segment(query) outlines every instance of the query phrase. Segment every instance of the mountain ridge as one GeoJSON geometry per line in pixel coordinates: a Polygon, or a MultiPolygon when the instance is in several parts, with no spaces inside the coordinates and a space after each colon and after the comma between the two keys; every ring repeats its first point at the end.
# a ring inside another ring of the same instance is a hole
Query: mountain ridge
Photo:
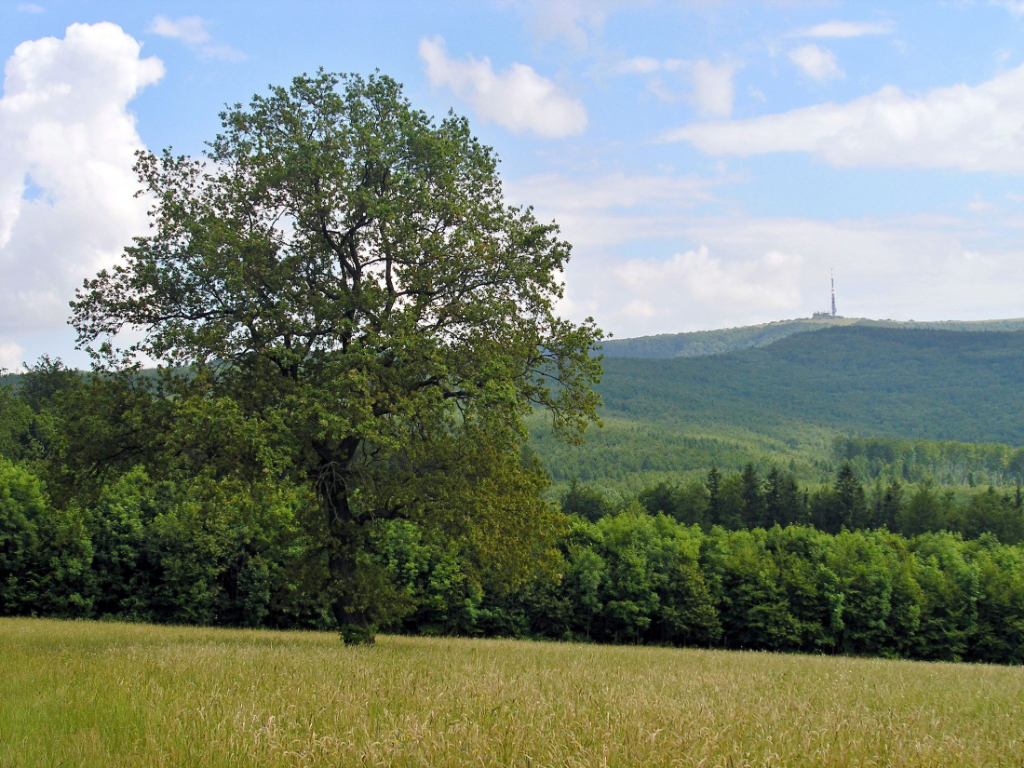
{"type": "Polygon", "coordinates": [[[917,329],[929,329],[962,332],[1005,332],[1024,331],[1024,318],[1017,318],[971,321],[903,321],[837,317],[799,318],[738,327],[653,335],[606,340],[600,349],[606,358],[660,358],[697,357],[720,354],[745,349],[763,347],[798,333],[815,332],[830,328],[855,326],[912,330],[917,329]]]}

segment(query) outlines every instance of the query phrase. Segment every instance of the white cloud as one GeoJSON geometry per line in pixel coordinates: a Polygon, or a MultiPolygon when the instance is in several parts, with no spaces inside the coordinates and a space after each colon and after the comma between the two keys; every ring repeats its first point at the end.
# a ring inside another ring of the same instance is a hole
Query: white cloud
{"type": "Polygon", "coordinates": [[[616,72],[622,74],[650,74],[661,70],[665,67],[663,61],[652,57],[634,57],[621,61],[615,68],[616,72]]]}
{"type": "Polygon", "coordinates": [[[882,35],[891,34],[894,30],[894,26],[890,21],[872,22],[856,22],[837,20],[831,20],[811,27],[795,31],[789,36],[796,37],[835,38],[851,38],[870,35],[882,35]]]}
{"type": "Polygon", "coordinates": [[[1024,220],[992,222],[991,213],[942,218],[934,216],[827,221],[801,218],[750,217],[719,198],[720,188],[742,179],[610,174],[602,177],[570,178],[547,174],[506,184],[509,202],[533,204],[541,221],[554,218],[575,249],[566,270],[566,296],[558,311],[576,320],[593,315],[601,326],[619,337],[735,326],[803,316],[829,308],[829,269],[835,267],[839,312],[851,316],[906,319],[978,319],[1019,315],[1021,287],[1024,283],[1024,254],[1012,226],[1024,227],[1024,220]]]}
{"type": "Polygon", "coordinates": [[[694,90],[694,100],[698,113],[703,116],[728,117],[732,111],[734,97],[733,76],[740,67],[736,62],[726,61],[716,65],[704,59],[693,62],[692,71],[694,90]]]}
{"type": "MultiPolygon", "coordinates": [[[[692,89],[686,98],[699,114],[705,117],[728,117],[732,112],[734,97],[734,76],[743,66],[742,62],[730,59],[723,60],[716,64],[707,59],[687,60],[673,58],[659,59],[648,57],[636,57],[622,60],[613,68],[617,74],[654,74],[660,72],[677,72],[689,77],[692,89]]],[[[675,94],[660,80],[656,78],[649,81],[648,88],[663,101],[677,101],[675,94]]]]}
{"type": "Polygon", "coordinates": [[[37,4],[27,3],[17,5],[16,10],[19,12],[37,14],[44,13],[45,9],[41,6],[37,4]]]}
{"type": "Polygon", "coordinates": [[[976,319],[1019,315],[1019,292],[1024,279],[1024,253],[992,242],[989,231],[959,220],[924,217],[915,219],[822,221],[796,218],[774,218],[699,221],[690,230],[690,235],[720,253],[739,259],[755,258],[767,249],[800,254],[805,258],[798,280],[810,300],[801,306],[804,313],[827,306],[827,272],[835,267],[839,313],[854,316],[929,319],[976,319]]]}
{"type": "Polygon", "coordinates": [[[681,216],[697,207],[721,203],[715,191],[737,181],[736,177],[707,178],[691,176],[649,175],[629,175],[614,173],[609,175],[572,178],[549,173],[505,183],[505,196],[511,204],[534,206],[542,220],[556,219],[565,237],[580,251],[611,248],[626,243],[646,240],[685,237],[681,216]]]}
{"type": "Polygon", "coordinates": [[[814,44],[808,44],[790,51],[789,56],[790,60],[796,65],[808,76],[817,81],[822,82],[832,79],[842,78],[846,75],[838,65],[835,54],[814,44]]]}
{"type": "Polygon", "coordinates": [[[545,137],[562,137],[583,132],[587,125],[586,109],[579,100],[571,97],[550,80],[538,74],[529,66],[516,63],[503,72],[495,73],[487,56],[478,61],[471,56],[462,61],[448,57],[443,39],[439,36],[432,39],[424,38],[419,45],[419,54],[426,66],[426,74],[432,86],[449,88],[457,97],[470,104],[484,122],[492,121],[516,133],[529,131],[545,137]]]}
{"type": "Polygon", "coordinates": [[[147,202],[133,197],[139,185],[132,168],[135,151],[143,147],[127,105],[140,91],[162,78],[165,69],[158,58],[140,58],[140,44],[112,23],[93,25],[76,24],[67,28],[64,39],[49,37],[20,44],[6,64],[3,96],[0,100],[0,342],[10,355],[16,335],[53,331],[62,328],[69,314],[68,302],[83,279],[114,263],[133,236],[145,232],[147,202]]]}
{"type": "Polygon", "coordinates": [[[178,40],[203,58],[214,58],[229,61],[240,61],[246,58],[244,53],[230,46],[213,43],[205,20],[199,17],[183,17],[175,20],[159,15],[153,19],[148,29],[149,32],[160,36],[178,40]]]}
{"type": "Polygon", "coordinates": [[[24,360],[24,349],[20,346],[13,343],[0,341],[0,372],[7,371],[19,371],[22,367],[22,363],[24,360]]]}
{"type": "Polygon", "coordinates": [[[994,246],[985,230],[957,220],[854,220],[830,222],[802,218],[689,217],[677,219],[678,239],[697,244],[685,250],[667,250],[668,257],[626,258],[596,245],[577,248],[566,272],[567,300],[559,309],[575,319],[593,315],[602,327],[620,337],[736,326],[809,315],[829,307],[829,269],[835,268],[838,310],[845,316],[925,320],[972,319],[1018,316],[1020,288],[1024,283],[1024,253],[1019,248],[994,246]]]}
{"type": "Polygon", "coordinates": [[[529,25],[534,35],[543,42],[562,40],[578,52],[585,52],[589,46],[592,34],[601,28],[606,16],[606,10],[593,0],[534,0],[531,4],[531,15],[529,25]]]}
{"type": "Polygon", "coordinates": [[[664,138],[669,141],[688,141],[709,154],[747,156],[777,152],[808,152],[835,166],[912,166],[1024,174],[1024,65],[977,86],[959,85],[936,89],[914,97],[893,86],[844,104],[828,103],[746,120],[694,124],[669,132],[664,138]]]}
{"type": "Polygon", "coordinates": [[[1020,16],[1024,16],[1024,0],[990,0],[990,4],[1001,6],[1005,8],[1015,15],[1020,16]]]}
{"type": "Polygon", "coordinates": [[[184,17],[174,21],[162,16],[156,16],[148,29],[151,33],[178,40],[188,45],[199,45],[207,42],[211,39],[204,20],[198,17],[184,17]]]}
{"type": "Polygon", "coordinates": [[[677,322],[679,305],[685,303],[689,314],[719,313],[724,306],[743,307],[742,311],[753,315],[792,312],[801,305],[801,293],[795,278],[803,257],[771,250],[757,258],[728,261],[712,256],[706,244],[696,249],[674,254],[666,260],[648,259],[630,259],[615,268],[612,273],[625,298],[621,313],[625,318],[645,323],[660,322],[677,322]]]}

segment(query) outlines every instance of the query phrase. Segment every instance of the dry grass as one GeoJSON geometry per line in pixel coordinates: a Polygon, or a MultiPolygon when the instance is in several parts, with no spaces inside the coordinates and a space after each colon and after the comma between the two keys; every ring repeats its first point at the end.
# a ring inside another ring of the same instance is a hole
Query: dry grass
{"type": "Polygon", "coordinates": [[[0,766],[42,768],[49,766],[506,766],[1024,766],[1024,669],[728,652],[527,643],[523,642],[382,637],[373,648],[346,648],[331,634],[258,632],[0,619],[0,766]]]}

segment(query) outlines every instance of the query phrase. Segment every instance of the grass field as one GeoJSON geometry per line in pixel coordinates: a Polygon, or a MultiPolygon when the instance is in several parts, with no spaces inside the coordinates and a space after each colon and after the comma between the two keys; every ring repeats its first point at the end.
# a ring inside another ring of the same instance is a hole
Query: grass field
{"type": "Polygon", "coordinates": [[[382,637],[374,647],[345,648],[333,634],[285,633],[8,619],[0,620],[0,767],[65,766],[561,766],[1024,766],[1024,669],[745,653],[503,641],[382,637]]]}

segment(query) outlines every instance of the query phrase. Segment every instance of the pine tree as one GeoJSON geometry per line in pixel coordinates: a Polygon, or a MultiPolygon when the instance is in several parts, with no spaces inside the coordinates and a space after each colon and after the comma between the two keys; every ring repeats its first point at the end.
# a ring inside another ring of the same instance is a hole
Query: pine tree
{"type": "Polygon", "coordinates": [[[760,527],[766,527],[766,509],[764,493],[759,475],[756,468],[752,463],[748,463],[744,468],[741,475],[743,506],[743,526],[749,528],[760,527]]]}
{"type": "Polygon", "coordinates": [[[720,492],[721,474],[717,468],[717,466],[713,464],[708,474],[706,482],[706,486],[708,494],[708,507],[707,520],[709,525],[721,524],[721,513],[720,492]]]}

